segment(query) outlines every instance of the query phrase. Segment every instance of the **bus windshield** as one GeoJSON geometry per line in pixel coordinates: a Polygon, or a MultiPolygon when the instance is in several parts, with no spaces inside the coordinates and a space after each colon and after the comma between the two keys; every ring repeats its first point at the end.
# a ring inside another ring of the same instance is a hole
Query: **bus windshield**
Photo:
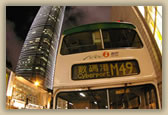
{"type": "Polygon", "coordinates": [[[105,29],[94,31],[83,32],[75,33],[68,35],[66,35],[63,39],[61,50],[61,54],[64,55],[78,53],[93,51],[107,49],[126,48],[139,48],[143,47],[142,43],[136,31],[131,29],[122,28],[118,28],[116,29],[105,29]]]}
{"type": "Polygon", "coordinates": [[[56,98],[57,102],[56,103],[56,108],[59,109],[157,109],[158,107],[156,91],[154,86],[147,84],[149,85],[134,86],[128,87],[114,88],[104,89],[94,90],[80,91],[62,92],[58,93],[57,97],[56,98]]]}

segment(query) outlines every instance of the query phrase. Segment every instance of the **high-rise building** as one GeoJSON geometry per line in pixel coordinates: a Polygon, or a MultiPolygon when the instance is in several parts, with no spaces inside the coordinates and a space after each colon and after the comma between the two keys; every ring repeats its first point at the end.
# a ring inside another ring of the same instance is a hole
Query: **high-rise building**
{"type": "Polygon", "coordinates": [[[47,89],[52,89],[53,85],[53,83],[55,64],[56,58],[57,48],[59,41],[60,34],[64,15],[65,7],[63,6],[54,6],[56,7],[50,6],[42,6],[39,10],[32,24],[28,33],[22,49],[21,52],[18,62],[16,70],[16,74],[17,76],[21,76],[30,81],[33,83],[39,84],[42,88],[47,89]]]}

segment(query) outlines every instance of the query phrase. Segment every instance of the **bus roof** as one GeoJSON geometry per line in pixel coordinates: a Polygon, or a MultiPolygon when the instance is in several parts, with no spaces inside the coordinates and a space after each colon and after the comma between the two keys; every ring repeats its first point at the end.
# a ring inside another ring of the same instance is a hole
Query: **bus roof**
{"type": "Polygon", "coordinates": [[[117,28],[124,28],[135,29],[136,28],[133,24],[129,23],[121,22],[102,22],[100,23],[95,23],[83,25],[71,28],[72,29],[68,29],[63,32],[64,35],[66,35],[79,32],[88,31],[93,31],[98,29],[102,29],[117,28]]]}

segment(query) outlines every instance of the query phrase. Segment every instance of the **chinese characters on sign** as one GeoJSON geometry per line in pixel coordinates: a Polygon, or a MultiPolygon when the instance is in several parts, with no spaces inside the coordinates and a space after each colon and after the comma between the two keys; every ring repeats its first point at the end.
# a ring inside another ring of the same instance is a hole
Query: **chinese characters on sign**
{"type": "Polygon", "coordinates": [[[140,73],[139,72],[139,68],[137,63],[136,60],[130,60],[128,61],[123,61],[107,62],[102,63],[88,64],[84,64],[74,65],[72,68],[72,79],[75,80],[94,79],[101,78],[106,78],[122,76],[126,76],[136,74],[140,73]]]}

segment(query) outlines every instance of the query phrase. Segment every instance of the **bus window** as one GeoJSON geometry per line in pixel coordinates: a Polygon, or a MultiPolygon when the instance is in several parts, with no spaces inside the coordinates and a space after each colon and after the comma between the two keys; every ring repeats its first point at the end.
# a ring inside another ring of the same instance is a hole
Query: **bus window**
{"type": "Polygon", "coordinates": [[[110,89],[110,108],[113,109],[154,109],[158,108],[157,97],[156,98],[156,93],[155,89],[153,85],[142,85],[144,86],[140,86],[125,88],[110,89]]]}
{"type": "Polygon", "coordinates": [[[104,42],[104,45],[105,49],[111,49],[115,48],[130,47],[140,48],[142,47],[142,43],[139,38],[139,37],[136,32],[135,30],[127,29],[109,29],[105,30],[102,30],[104,42]]]}
{"type": "Polygon", "coordinates": [[[58,94],[57,99],[57,109],[107,109],[107,99],[106,90],[96,90],[92,91],[91,90],[87,91],[83,91],[77,92],[79,91],[73,92],[63,92],[58,94]]]}
{"type": "Polygon", "coordinates": [[[97,50],[101,49],[99,41],[99,33],[96,33],[96,31],[93,35],[92,32],[82,32],[80,33],[76,33],[69,35],[65,36],[63,39],[62,47],[61,50],[61,54],[65,55],[67,54],[71,54],[85,52],[97,50]]]}
{"type": "Polygon", "coordinates": [[[108,29],[102,30],[102,39],[100,31],[96,30],[98,31],[83,32],[75,33],[65,36],[63,39],[61,50],[61,54],[63,55],[70,54],[86,52],[98,50],[107,49],[113,49],[127,47],[139,48],[143,47],[142,42],[141,42],[139,37],[135,30],[128,29],[124,29],[120,28],[121,29],[108,29]]]}
{"type": "Polygon", "coordinates": [[[147,89],[143,89],[146,91],[144,93],[146,101],[145,105],[146,103],[146,108],[151,109],[156,109],[157,108],[157,104],[156,101],[157,103],[155,92],[155,90],[150,88],[145,88],[147,89]]]}
{"type": "Polygon", "coordinates": [[[56,97],[56,108],[59,109],[156,109],[159,107],[157,101],[157,97],[155,87],[152,85],[143,85],[139,86],[135,86],[116,88],[104,89],[96,90],[78,91],[60,92],[56,97]]]}

